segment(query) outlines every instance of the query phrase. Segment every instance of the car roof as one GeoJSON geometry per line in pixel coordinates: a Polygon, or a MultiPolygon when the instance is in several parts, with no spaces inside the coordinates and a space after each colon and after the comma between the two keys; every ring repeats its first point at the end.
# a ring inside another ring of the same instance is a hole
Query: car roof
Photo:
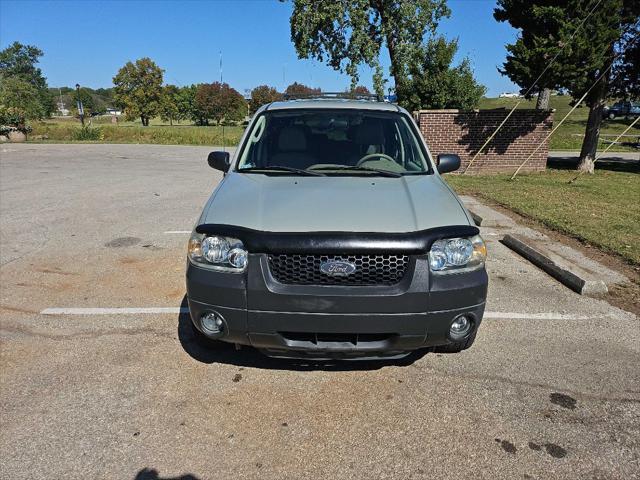
{"type": "Polygon", "coordinates": [[[265,106],[264,110],[272,111],[277,110],[308,109],[341,109],[372,110],[398,112],[403,111],[396,105],[391,103],[366,100],[340,99],[333,98],[331,99],[303,99],[274,102],[265,106]]]}

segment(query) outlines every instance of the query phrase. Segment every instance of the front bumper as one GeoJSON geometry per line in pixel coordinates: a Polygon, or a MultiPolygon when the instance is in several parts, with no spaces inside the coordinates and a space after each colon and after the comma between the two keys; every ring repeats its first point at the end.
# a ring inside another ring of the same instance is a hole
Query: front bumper
{"type": "Polygon", "coordinates": [[[232,274],[212,271],[187,263],[187,291],[190,313],[194,326],[206,335],[199,321],[202,314],[213,310],[224,318],[223,341],[254,346],[270,356],[322,359],[327,358],[385,358],[402,356],[413,350],[450,343],[448,336],[449,327],[455,318],[462,314],[470,316],[474,323],[474,330],[478,328],[483,316],[488,281],[485,269],[470,272],[445,275],[430,275],[426,255],[415,257],[403,280],[393,287],[314,286],[282,285],[271,276],[264,254],[251,254],[247,271],[242,274],[232,274]]]}

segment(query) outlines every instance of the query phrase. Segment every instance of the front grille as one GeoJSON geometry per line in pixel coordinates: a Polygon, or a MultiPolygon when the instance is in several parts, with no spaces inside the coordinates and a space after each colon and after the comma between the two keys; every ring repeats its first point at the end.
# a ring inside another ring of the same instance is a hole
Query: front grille
{"type": "Polygon", "coordinates": [[[281,254],[277,255],[268,255],[268,262],[270,270],[273,276],[278,283],[297,285],[338,285],[357,286],[394,285],[401,281],[409,267],[409,256],[405,255],[312,255],[295,254],[281,254]],[[330,260],[345,261],[355,265],[355,271],[347,276],[341,277],[328,275],[320,271],[321,264],[330,260]]]}

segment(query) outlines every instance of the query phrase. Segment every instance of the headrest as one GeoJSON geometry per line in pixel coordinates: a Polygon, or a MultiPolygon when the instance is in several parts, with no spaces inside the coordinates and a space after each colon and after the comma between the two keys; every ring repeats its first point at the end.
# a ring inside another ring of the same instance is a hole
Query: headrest
{"type": "Polygon", "coordinates": [[[367,120],[357,127],[354,141],[360,145],[382,145],[384,142],[384,134],[381,122],[373,120],[367,120]]]}
{"type": "Polygon", "coordinates": [[[283,128],[280,132],[278,139],[278,147],[280,151],[306,151],[307,143],[305,134],[301,127],[289,126],[283,128]]]}

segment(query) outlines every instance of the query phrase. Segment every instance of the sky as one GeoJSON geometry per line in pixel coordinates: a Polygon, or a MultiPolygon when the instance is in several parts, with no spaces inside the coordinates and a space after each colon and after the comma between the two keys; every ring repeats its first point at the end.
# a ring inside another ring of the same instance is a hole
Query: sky
{"type": "MultiPolygon", "coordinates": [[[[181,2],[148,0],[144,1],[24,1],[0,0],[0,49],[5,48],[15,41],[36,46],[45,52],[39,64],[51,87],[72,86],[78,83],[92,88],[111,87],[113,75],[128,61],[150,56],[165,71],[164,82],[181,86],[195,83],[212,82],[220,79],[220,52],[222,52],[222,79],[242,93],[260,84],[269,84],[281,89],[295,81],[328,91],[342,91],[351,84],[348,77],[316,61],[298,59],[290,37],[289,19],[293,4],[274,0],[194,0],[181,2]]],[[[448,0],[452,16],[441,23],[438,31],[450,39],[459,38],[459,49],[456,60],[469,56],[478,81],[488,88],[487,96],[496,96],[503,91],[517,91],[517,87],[496,70],[505,60],[505,45],[516,38],[517,32],[507,24],[495,22],[492,15],[495,2],[490,0],[448,0]]],[[[361,83],[371,88],[371,70],[366,67],[361,70],[361,83]]],[[[385,52],[381,60],[388,76],[388,57],[385,52]]]]}

